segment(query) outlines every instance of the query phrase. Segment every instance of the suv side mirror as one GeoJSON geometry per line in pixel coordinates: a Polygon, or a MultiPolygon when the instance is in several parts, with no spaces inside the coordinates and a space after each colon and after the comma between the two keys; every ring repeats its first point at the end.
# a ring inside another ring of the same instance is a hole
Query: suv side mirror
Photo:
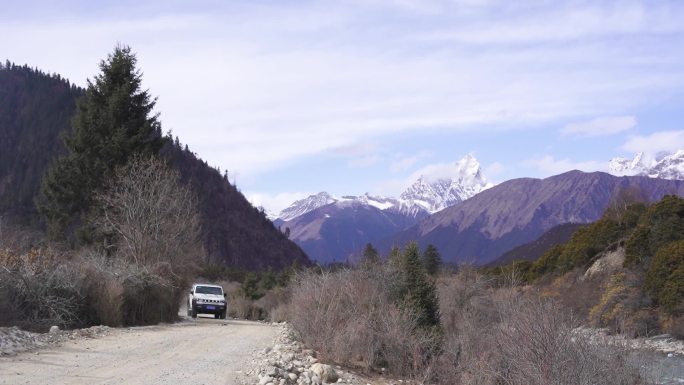
{"type": "Polygon", "coordinates": [[[223,296],[226,297],[227,297],[227,293],[224,293],[223,296]]]}

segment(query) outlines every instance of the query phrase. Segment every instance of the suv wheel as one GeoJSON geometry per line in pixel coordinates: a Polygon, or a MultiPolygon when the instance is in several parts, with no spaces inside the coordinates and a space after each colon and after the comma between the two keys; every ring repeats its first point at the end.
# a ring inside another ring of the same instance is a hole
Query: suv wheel
{"type": "Polygon", "coordinates": [[[193,305],[191,312],[191,317],[193,318],[197,318],[197,310],[193,305]]]}
{"type": "Polygon", "coordinates": [[[225,310],[221,313],[220,314],[219,318],[222,319],[226,319],[226,315],[227,311],[225,310]]]}

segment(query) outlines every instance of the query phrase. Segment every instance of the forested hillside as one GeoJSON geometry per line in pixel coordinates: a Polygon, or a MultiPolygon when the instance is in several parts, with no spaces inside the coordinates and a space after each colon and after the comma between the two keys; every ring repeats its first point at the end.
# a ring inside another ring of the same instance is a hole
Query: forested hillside
{"type": "MultiPolygon", "coordinates": [[[[0,67],[0,153],[0,219],[5,223],[16,223],[38,229],[45,229],[45,223],[38,214],[35,203],[39,193],[42,179],[49,166],[57,156],[66,153],[62,138],[72,130],[71,125],[76,108],[76,101],[85,92],[58,75],[52,75],[23,66],[8,63],[0,67]]],[[[180,143],[167,138],[160,152],[180,174],[183,180],[190,183],[199,200],[201,215],[202,238],[210,262],[246,269],[279,268],[289,266],[295,261],[306,264],[308,260],[304,252],[273,226],[263,213],[251,206],[242,194],[213,168],[208,165],[180,143]]]]}
{"type": "Polygon", "coordinates": [[[6,221],[17,221],[23,224],[36,224],[37,216],[34,198],[38,192],[43,173],[55,155],[65,151],[59,135],[70,130],[70,122],[75,110],[75,100],[85,92],[58,75],[47,74],[35,69],[6,62],[0,65],[0,213],[6,221]]]}
{"type": "Polygon", "coordinates": [[[561,298],[581,314],[585,314],[594,326],[609,327],[621,332],[637,335],[649,335],[665,331],[684,336],[684,199],[671,195],[653,204],[634,202],[611,206],[600,219],[577,230],[569,241],[552,247],[536,261],[516,261],[504,267],[485,269],[491,274],[503,277],[515,276],[517,281],[540,287],[547,295],[561,298]]]}

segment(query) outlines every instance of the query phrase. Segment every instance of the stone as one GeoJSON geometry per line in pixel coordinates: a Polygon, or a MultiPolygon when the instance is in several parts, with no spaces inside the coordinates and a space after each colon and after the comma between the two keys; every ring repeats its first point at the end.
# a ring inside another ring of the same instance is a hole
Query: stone
{"type": "Polygon", "coordinates": [[[336,371],[332,366],[324,364],[318,363],[314,363],[311,367],[311,371],[317,376],[325,383],[334,383],[340,378],[336,371]]]}
{"type": "Polygon", "coordinates": [[[259,385],[265,385],[272,382],[273,380],[273,378],[269,376],[265,376],[261,378],[259,382],[259,385]]]}
{"type": "Polygon", "coordinates": [[[297,380],[298,376],[298,375],[294,373],[290,373],[287,375],[290,380],[293,381],[297,380]]]}
{"type": "Polygon", "coordinates": [[[54,334],[60,331],[60,328],[58,326],[54,325],[52,326],[51,326],[49,330],[49,334],[54,334]]]}

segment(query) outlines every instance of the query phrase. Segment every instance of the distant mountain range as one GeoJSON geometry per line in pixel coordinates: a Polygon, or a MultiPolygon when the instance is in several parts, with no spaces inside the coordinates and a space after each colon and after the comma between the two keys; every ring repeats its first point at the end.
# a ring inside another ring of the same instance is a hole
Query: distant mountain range
{"type": "Polygon", "coordinates": [[[360,196],[348,196],[336,197],[326,192],[322,192],[297,201],[280,212],[275,219],[286,222],[324,206],[338,203],[343,207],[347,206],[352,201],[360,205],[368,205],[382,210],[416,218],[426,216],[463,201],[492,186],[483,174],[479,163],[475,157],[469,154],[455,164],[456,168],[455,175],[445,178],[432,178],[422,175],[397,198],[392,197],[372,196],[367,193],[360,196]]]}
{"type": "Polygon", "coordinates": [[[432,178],[422,175],[397,198],[368,195],[335,197],[325,191],[297,201],[282,211],[273,222],[283,230],[289,228],[290,238],[300,245],[311,258],[322,263],[337,261],[344,261],[354,252],[369,242],[374,242],[414,225],[417,221],[443,209],[461,202],[492,186],[483,174],[479,162],[470,154],[455,163],[455,174],[447,178],[432,178]]]}
{"type": "Polygon", "coordinates": [[[676,179],[680,180],[684,179],[684,150],[680,150],[674,153],[662,153],[654,157],[647,157],[643,152],[637,153],[633,159],[628,159],[620,157],[613,158],[609,163],[609,172],[614,175],[635,175],[648,176],[653,178],[672,179],[676,179]]]}
{"type": "Polygon", "coordinates": [[[422,247],[433,243],[440,251],[444,260],[448,262],[486,264],[517,246],[533,241],[555,226],[568,223],[588,223],[597,220],[604,212],[612,198],[622,190],[636,187],[648,201],[656,201],[668,194],[684,195],[684,181],[659,179],[642,176],[627,176],[619,177],[600,172],[588,173],[577,171],[572,171],[544,179],[523,178],[507,181],[480,193],[460,204],[450,207],[422,220],[412,227],[376,243],[380,251],[386,252],[394,245],[403,245],[415,239],[422,247]]]}

